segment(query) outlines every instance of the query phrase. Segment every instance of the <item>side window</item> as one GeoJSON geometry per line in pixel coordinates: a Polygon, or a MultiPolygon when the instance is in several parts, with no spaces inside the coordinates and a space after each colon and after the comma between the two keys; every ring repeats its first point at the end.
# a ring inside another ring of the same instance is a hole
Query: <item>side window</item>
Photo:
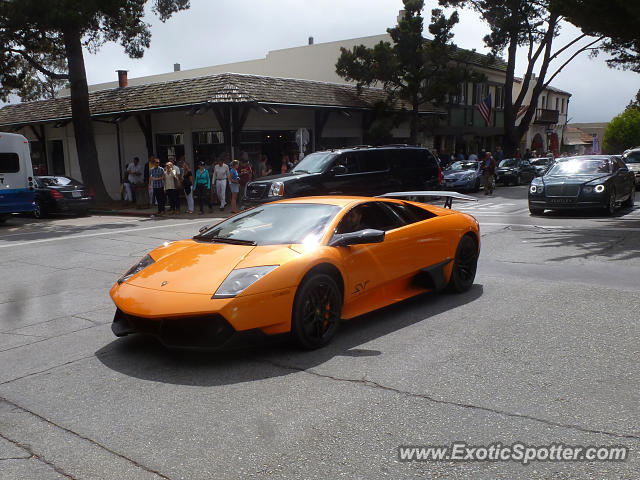
{"type": "Polygon", "coordinates": [[[350,153],[343,155],[336,159],[332,167],[340,166],[344,167],[344,172],[339,174],[347,174],[360,173],[360,169],[358,159],[356,155],[357,154],[350,153]]]}
{"type": "Polygon", "coordinates": [[[614,173],[618,171],[619,166],[616,160],[612,158],[610,161],[611,167],[611,172],[614,173]]]}
{"type": "Polygon", "coordinates": [[[336,233],[340,234],[353,232],[366,229],[373,229],[386,231],[403,226],[402,220],[378,202],[369,202],[354,207],[346,213],[336,229],[336,233]]]}
{"type": "Polygon", "coordinates": [[[384,203],[385,207],[391,211],[393,215],[397,217],[403,225],[411,224],[419,221],[413,214],[410,210],[407,209],[405,204],[395,203],[384,203]]]}
{"type": "Polygon", "coordinates": [[[378,151],[371,151],[363,152],[363,155],[361,157],[361,172],[372,172],[387,171],[389,167],[387,160],[386,152],[382,150],[378,151]]]}

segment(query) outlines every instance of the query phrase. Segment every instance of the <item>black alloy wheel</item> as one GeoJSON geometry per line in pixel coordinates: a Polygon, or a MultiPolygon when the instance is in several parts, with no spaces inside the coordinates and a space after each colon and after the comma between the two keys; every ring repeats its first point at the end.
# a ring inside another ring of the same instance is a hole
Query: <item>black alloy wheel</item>
{"type": "Polygon", "coordinates": [[[40,201],[36,200],[35,204],[35,208],[33,213],[35,218],[40,219],[44,218],[46,215],[46,213],[43,208],[40,201]]]}
{"type": "Polygon", "coordinates": [[[296,294],[293,307],[292,326],[292,333],[294,338],[299,345],[307,349],[314,349],[319,348],[329,343],[336,333],[339,327],[342,305],[342,296],[336,283],[330,275],[320,274],[313,274],[303,281],[296,294]]]}
{"type": "Polygon", "coordinates": [[[615,212],[616,198],[615,190],[612,188],[608,197],[607,205],[605,206],[605,210],[606,214],[610,216],[614,215],[615,212]]]}
{"type": "Polygon", "coordinates": [[[478,256],[478,250],[476,242],[471,236],[467,234],[461,238],[457,248],[452,272],[447,289],[451,292],[456,293],[461,293],[470,289],[473,284],[476,275],[478,256]]]}

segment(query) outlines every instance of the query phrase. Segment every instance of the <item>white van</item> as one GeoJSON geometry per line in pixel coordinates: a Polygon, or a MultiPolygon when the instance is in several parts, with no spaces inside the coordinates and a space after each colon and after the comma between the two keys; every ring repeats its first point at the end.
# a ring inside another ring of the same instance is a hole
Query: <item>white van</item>
{"type": "Polygon", "coordinates": [[[35,195],[33,172],[28,141],[24,136],[17,134],[0,132],[0,222],[4,221],[10,213],[33,212],[35,208],[34,194],[35,195]]]}

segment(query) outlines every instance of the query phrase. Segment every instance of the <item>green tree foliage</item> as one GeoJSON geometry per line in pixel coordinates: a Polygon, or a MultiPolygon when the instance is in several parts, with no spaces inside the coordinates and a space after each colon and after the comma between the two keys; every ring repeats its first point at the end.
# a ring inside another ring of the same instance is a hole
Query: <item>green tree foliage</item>
{"type": "Polygon", "coordinates": [[[626,149],[640,145],[640,109],[633,107],[629,107],[624,112],[613,118],[606,128],[604,134],[603,143],[603,147],[606,152],[613,153],[618,153],[622,152],[626,149]]]}
{"type": "Polygon", "coordinates": [[[605,61],[611,67],[634,71],[640,74],[640,36],[638,32],[640,23],[640,3],[636,0],[557,0],[558,10],[573,24],[580,28],[584,34],[594,37],[602,36],[607,38],[603,42],[601,49],[612,56],[605,61]]]}
{"type": "Polygon", "coordinates": [[[0,98],[6,99],[9,94],[17,94],[26,99],[41,96],[47,89],[47,82],[69,81],[72,115],[76,145],[83,181],[93,187],[99,200],[108,199],[100,171],[92,126],[90,118],[88,88],[82,47],[95,54],[105,42],[119,42],[131,58],[140,58],[151,41],[150,25],[143,21],[145,4],[151,3],[153,11],[163,22],[180,10],[190,8],[189,0],[47,0],[1,0],[0,5],[0,98]]]}
{"type": "Polygon", "coordinates": [[[387,30],[393,42],[380,42],[372,48],[361,45],[355,46],[352,50],[341,48],[341,54],[336,65],[336,73],[348,81],[355,81],[359,89],[365,86],[381,86],[387,94],[388,109],[398,109],[406,105],[410,105],[410,142],[415,144],[420,128],[419,108],[426,103],[438,104],[443,102],[447,95],[457,92],[459,83],[473,75],[464,62],[468,53],[460,50],[452,43],[452,29],[459,20],[456,12],[447,18],[439,9],[433,9],[429,31],[433,35],[433,39],[427,40],[423,37],[423,20],[421,12],[424,6],[423,0],[403,0],[406,13],[396,27],[387,30]]]}
{"type": "Polygon", "coordinates": [[[603,36],[593,38],[585,34],[579,35],[560,47],[554,44],[564,19],[561,0],[439,0],[441,5],[455,7],[466,7],[475,10],[490,28],[491,33],[484,38],[485,43],[495,55],[507,52],[507,69],[505,83],[505,130],[504,149],[506,155],[512,155],[534,119],[539,96],[555,77],[578,55],[583,52],[595,53],[602,44],[603,36]],[[522,88],[514,99],[513,90],[516,63],[520,46],[526,51],[526,70],[522,79],[522,88]],[[524,104],[530,90],[531,98],[528,104],[524,104]],[[518,124],[519,113],[524,112],[518,124]]]}

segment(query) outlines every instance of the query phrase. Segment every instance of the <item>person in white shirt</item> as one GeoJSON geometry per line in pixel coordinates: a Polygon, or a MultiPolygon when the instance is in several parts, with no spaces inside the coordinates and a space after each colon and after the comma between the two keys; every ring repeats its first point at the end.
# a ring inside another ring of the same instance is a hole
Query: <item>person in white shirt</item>
{"type": "Polygon", "coordinates": [[[224,209],[226,205],[226,192],[227,182],[230,181],[230,175],[229,166],[223,162],[222,155],[218,159],[217,163],[214,167],[213,175],[216,191],[217,196],[220,203],[220,210],[224,209]]]}
{"type": "Polygon", "coordinates": [[[140,163],[138,157],[134,157],[133,161],[128,164],[126,168],[126,181],[124,182],[125,192],[125,201],[135,201],[135,185],[142,181],[143,172],[144,168],[140,163]]]}

